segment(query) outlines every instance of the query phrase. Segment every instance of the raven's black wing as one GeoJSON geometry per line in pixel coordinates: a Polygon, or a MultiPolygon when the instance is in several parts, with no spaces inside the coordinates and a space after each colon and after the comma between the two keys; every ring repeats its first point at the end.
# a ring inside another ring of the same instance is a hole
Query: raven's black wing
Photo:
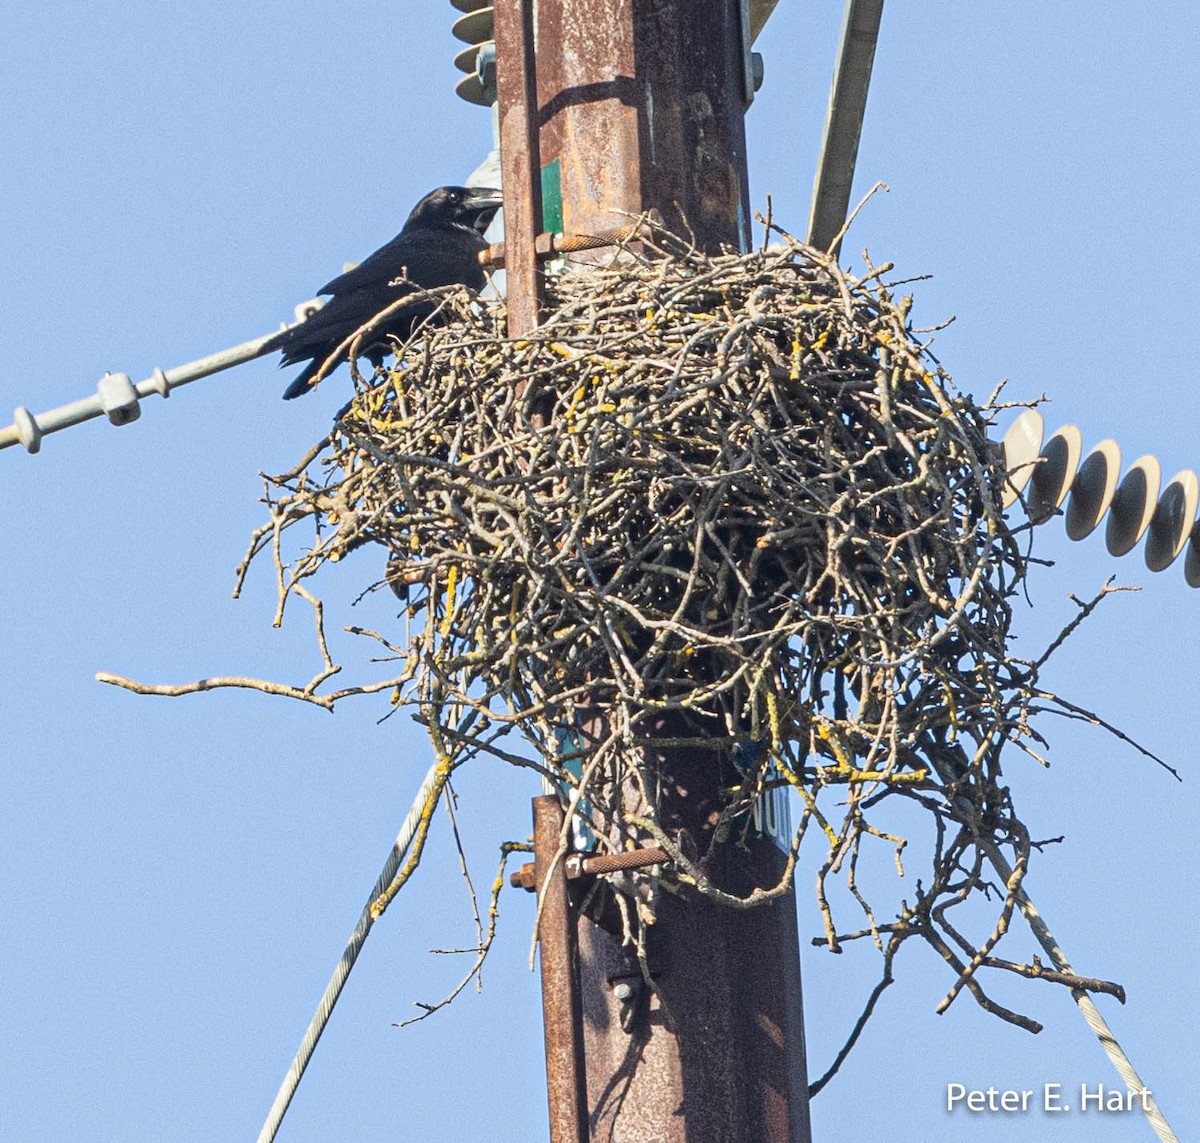
{"type": "Polygon", "coordinates": [[[425,288],[456,284],[478,289],[484,285],[484,272],[478,261],[478,255],[488,244],[476,231],[461,227],[414,227],[403,232],[360,264],[327,283],[319,292],[335,295],[385,283],[406,274],[411,281],[425,288]]]}
{"type": "Polygon", "coordinates": [[[477,290],[484,284],[484,273],[477,256],[488,244],[478,231],[462,225],[442,226],[422,226],[418,224],[407,228],[361,263],[326,283],[317,293],[324,295],[335,295],[377,285],[406,274],[411,281],[427,288],[460,283],[477,290]]]}
{"type": "MultiPolygon", "coordinates": [[[[321,364],[349,337],[390,305],[417,290],[461,283],[476,290],[484,285],[485,276],[477,254],[488,245],[485,239],[470,226],[450,224],[428,225],[410,222],[400,234],[362,263],[327,283],[320,292],[333,298],[302,323],[281,331],[264,348],[283,350],[283,366],[309,361],[308,365],[283,394],[288,400],[311,390],[311,382],[321,364]]],[[[377,363],[391,350],[390,338],[407,339],[415,325],[434,311],[432,304],[415,301],[387,321],[362,348],[363,354],[377,363]]]]}
{"type": "Polygon", "coordinates": [[[318,290],[319,295],[334,295],[347,292],[397,277],[402,272],[405,265],[405,235],[401,233],[362,262],[331,280],[318,290]]]}
{"type": "MultiPolygon", "coordinates": [[[[280,332],[269,348],[283,350],[282,366],[288,366],[311,360],[310,367],[288,386],[283,397],[290,399],[309,391],[311,380],[320,366],[348,338],[395,302],[416,292],[411,284],[403,282],[366,288],[337,296],[299,325],[280,332]]],[[[435,310],[431,303],[414,298],[412,302],[387,319],[362,344],[360,352],[377,365],[392,349],[391,339],[407,340],[416,325],[435,310]]]]}

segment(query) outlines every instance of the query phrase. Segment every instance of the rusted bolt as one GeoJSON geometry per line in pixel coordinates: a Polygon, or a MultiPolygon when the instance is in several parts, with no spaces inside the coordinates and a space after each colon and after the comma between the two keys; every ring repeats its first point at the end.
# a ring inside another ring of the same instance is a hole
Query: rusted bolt
{"type": "Polygon", "coordinates": [[[658,864],[670,864],[671,858],[665,849],[656,846],[597,856],[584,856],[580,862],[582,874],[599,875],[658,864]]]}
{"type": "MultiPolygon", "coordinates": [[[[535,252],[538,259],[549,259],[561,254],[601,248],[619,244],[637,236],[640,226],[634,225],[615,229],[605,230],[593,235],[540,233],[535,239],[535,252]]],[[[479,253],[478,260],[483,267],[499,269],[505,267],[505,243],[494,243],[479,253]]]]}
{"type": "MultiPolygon", "coordinates": [[[[670,863],[671,859],[666,850],[660,847],[650,847],[611,854],[599,855],[571,854],[563,861],[566,878],[573,880],[585,875],[596,876],[654,865],[670,863]]],[[[537,886],[533,863],[526,863],[510,874],[509,883],[514,888],[522,888],[528,891],[536,891],[537,886]]]]}
{"type": "Polygon", "coordinates": [[[521,888],[531,892],[536,890],[536,884],[535,867],[533,863],[526,863],[510,874],[509,883],[514,888],[521,888]]]}

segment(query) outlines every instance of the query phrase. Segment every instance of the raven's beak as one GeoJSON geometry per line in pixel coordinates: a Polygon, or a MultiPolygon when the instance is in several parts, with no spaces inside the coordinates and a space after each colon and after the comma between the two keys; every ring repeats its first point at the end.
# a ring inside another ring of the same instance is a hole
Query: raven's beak
{"type": "Polygon", "coordinates": [[[479,187],[481,188],[468,188],[468,193],[463,202],[463,209],[474,217],[473,226],[481,233],[487,229],[497,209],[502,206],[502,197],[500,189],[479,187]]]}
{"type": "Polygon", "coordinates": [[[500,189],[483,187],[473,187],[468,189],[464,205],[472,209],[479,209],[496,208],[502,205],[502,195],[500,189]]]}

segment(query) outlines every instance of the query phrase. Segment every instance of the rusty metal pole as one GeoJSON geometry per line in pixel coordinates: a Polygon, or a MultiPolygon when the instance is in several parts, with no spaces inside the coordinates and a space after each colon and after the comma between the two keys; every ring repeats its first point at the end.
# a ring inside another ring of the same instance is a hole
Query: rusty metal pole
{"type": "Polygon", "coordinates": [[[540,912],[538,931],[550,1124],[550,1143],[586,1143],[589,1138],[585,1082],[582,1055],[582,1012],[580,1004],[576,944],[576,921],[568,900],[566,867],[563,860],[554,861],[559,849],[565,815],[556,795],[547,795],[533,798],[534,836],[534,873],[540,912]]]}
{"type": "MultiPolygon", "coordinates": [[[[634,1143],[647,1138],[669,1143],[810,1143],[797,918],[794,895],[787,894],[768,906],[740,911],[696,897],[683,898],[663,893],[656,904],[656,920],[649,933],[649,967],[659,996],[642,989],[632,1005],[613,986],[638,976],[618,938],[585,920],[580,927],[580,971],[592,1141],[634,1143]]],[[[669,834],[684,830],[700,852],[706,851],[721,803],[720,788],[737,780],[728,756],[716,750],[671,747],[646,750],[645,766],[661,780],[659,821],[669,834]]],[[[777,884],[785,857],[766,835],[718,846],[707,870],[713,885],[743,897],[756,887],[777,884]]],[[[665,719],[656,730],[661,738],[696,734],[696,728],[665,719]]]]}
{"type": "Polygon", "coordinates": [[[494,21],[497,50],[497,100],[499,107],[502,183],[504,206],[506,290],[509,337],[519,337],[537,327],[543,300],[543,282],[536,263],[535,240],[542,228],[542,201],[536,68],[534,54],[533,0],[504,0],[495,6],[494,21]]]}
{"type": "Polygon", "coordinates": [[[743,114],[750,97],[749,29],[742,26],[740,0],[638,0],[618,5],[606,0],[572,0],[568,3],[541,3],[537,12],[537,79],[541,110],[541,151],[548,192],[561,198],[562,229],[569,233],[593,233],[625,223],[628,215],[654,209],[671,229],[694,234],[700,247],[715,252],[722,244],[745,247],[749,241],[748,189],[743,114]]]}
{"type": "MultiPolygon", "coordinates": [[[[707,251],[748,247],[750,217],[743,117],[751,92],[749,6],[739,0],[626,0],[544,0],[536,8],[536,77],[521,77],[519,60],[529,60],[528,0],[494,0],[504,178],[510,314],[514,313],[513,257],[532,256],[533,236],[540,227],[582,235],[607,231],[649,210],[707,251]],[[544,187],[544,214],[532,207],[544,187]]],[[[790,893],[769,906],[745,912],[663,894],[651,932],[650,967],[660,997],[638,989],[638,976],[618,938],[588,920],[578,919],[578,963],[586,1076],[586,1139],[600,1143],[810,1143],[796,908],[790,893]]],[[[645,763],[663,783],[660,821],[668,830],[685,829],[704,851],[720,807],[722,787],[735,781],[729,758],[715,749],[648,748],[645,763]]],[[[739,895],[777,881],[785,863],[782,851],[764,834],[742,846],[719,846],[709,872],[714,884],[739,895]]],[[[547,1015],[547,1055],[565,1042],[561,1015],[547,1015]]],[[[694,737],[695,728],[663,720],[658,738],[694,737]]],[[[518,336],[537,321],[520,310],[510,335],[518,336]]]]}

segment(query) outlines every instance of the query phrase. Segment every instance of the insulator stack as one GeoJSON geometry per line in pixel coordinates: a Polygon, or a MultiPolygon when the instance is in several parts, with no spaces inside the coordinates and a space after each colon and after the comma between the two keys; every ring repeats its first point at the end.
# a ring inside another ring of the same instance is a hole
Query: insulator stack
{"type": "Polygon", "coordinates": [[[455,56],[454,66],[464,74],[455,87],[456,93],[467,102],[487,107],[495,101],[494,79],[481,64],[481,52],[484,63],[494,58],[494,9],[488,0],[450,0],[454,7],[464,14],[456,19],[452,27],[455,38],[468,45],[455,56]]]}
{"type": "MultiPolygon", "coordinates": [[[[494,103],[496,98],[493,67],[495,55],[494,34],[494,8],[491,0],[451,0],[451,5],[464,14],[456,19],[452,27],[453,36],[468,45],[455,56],[454,65],[463,75],[455,86],[456,93],[467,102],[487,107],[494,103]]],[[[779,0],[750,0],[743,16],[747,47],[757,39],[779,0]]],[[[761,53],[746,51],[747,80],[747,103],[762,86],[764,69],[761,53]]]]}
{"type": "Polygon", "coordinates": [[[1004,435],[1002,446],[1006,478],[1003,501],[1005,508],[1021,500],[1032,524],[1040,524],[1059,514],[1064,515],[1067,535],[1077,541],[1091,534],[1107,514],[1105,537],[1108,550],[1114,556],[1126,555],[1145,537],[1145,562],[1150,571],[1163,571],[1185,551],[1184,574],[1189,587],[1200,587],[1200,523],[1196,519],[1200,498],[1200,480],[1192,469],[1183,469],[1162,487],[1161,464],[1152,454],[1135,459],[1120,481],[1120,448],[1112,438],[1101,441],[1082,459],[1082,435],[1076,424],[1064,425],[1045,440],[1043,418],[1036,409],[1024,411],[1004,435]]]}

